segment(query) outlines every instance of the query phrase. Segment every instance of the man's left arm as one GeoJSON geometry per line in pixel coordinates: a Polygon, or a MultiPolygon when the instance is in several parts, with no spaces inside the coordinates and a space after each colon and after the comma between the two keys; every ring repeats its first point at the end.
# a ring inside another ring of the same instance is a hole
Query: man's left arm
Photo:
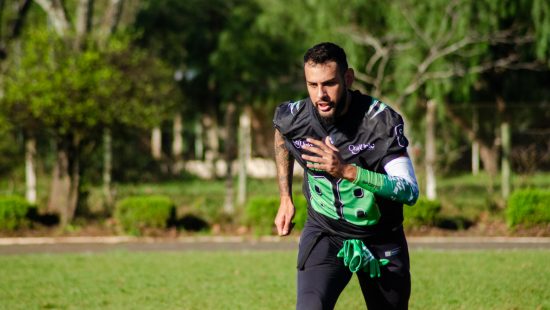
{"type": "Polygon", "coordinates": [[[418,197],[419,192],[413,167],[409,157],[404,155],[394,159],[387,163],[384,167],[388,175],[378,173],[353,165],[344,163],[337,148],[332,145],[328,136],[324,142],[313,139],[306,140],[313,145],[306,148],[317,156],[305,155],[301,156],[309,162],[307,167],[325,171],[335,177],[345,179],[352,182],[360,187],[370,191],[375,194],[384,198],[410,205],[414,205],[418,197]]]}
{"type": "Polygon", "coordinates": [[[387,163],[384,167],[387,174],[377,173],[360,167],[356,167],[356,175],[352,182],[360,187],[368,190],[377,195],[391,200],[400,202],[409,205],[414,205],[419,195],[418,187],[411,160],[408,156],[400,156],[387,163]]]}

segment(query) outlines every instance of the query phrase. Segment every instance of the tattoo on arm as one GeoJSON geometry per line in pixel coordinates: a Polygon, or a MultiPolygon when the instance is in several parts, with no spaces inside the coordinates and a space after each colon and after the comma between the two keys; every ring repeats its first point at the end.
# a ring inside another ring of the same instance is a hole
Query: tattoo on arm
{"type": "Polygon", "coordinates": [[[274,144],[275,158],[277,171],[279,190],[281,196],[291,196],[292,188],[292,181],[293,173],[294,159],[286,147],[284,139],[281,133],[276,129],[275,132],[274,144]]]}

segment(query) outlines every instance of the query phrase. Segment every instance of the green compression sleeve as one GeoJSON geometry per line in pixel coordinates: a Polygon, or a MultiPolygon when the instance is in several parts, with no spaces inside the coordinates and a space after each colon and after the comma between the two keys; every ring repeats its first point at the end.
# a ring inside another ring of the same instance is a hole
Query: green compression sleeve
{"type": "Polygon", "coordinates": [[[390,200],[397,201],[409,205],[414,205],[418,197],[419,193],[417,185],[408,181],[404,178],[395,176],[389,176],[358,167],[357,167],[357,175],[353,183],[360,187],[370,191],[375,194],[390,200]]]}

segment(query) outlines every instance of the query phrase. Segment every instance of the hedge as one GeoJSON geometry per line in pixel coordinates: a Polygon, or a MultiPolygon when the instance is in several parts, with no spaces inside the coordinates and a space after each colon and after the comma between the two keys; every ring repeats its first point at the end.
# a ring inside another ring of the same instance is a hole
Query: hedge
{"type": "Polygon", "coordinates": [[[132,196],[124,199],[118,202],[115,207],[115,218],[118,224],[123,231],[130,234],[139,235],[148,229],[163,229],[167,227],[169,222],[175,214],[175,205],[169,197],[163,196],[132,196]]]}
{"type": "MultiPolygon", "coordinates": [[[[252,228],[255,234],[260,235],[269,235],[273,233],[274,229],[274,220],[277,214],[280,202],[279,196],[272,196],[270,197],[254,197],[249,199],[245,208],[245,223],[252,228]]],[[[307,203],[305,198],[301,195],[294,195],[293,199],[296,210],[295,216],[293,221],[295,225],[293,231],[299,231],[303,229],[307,213],[307,203]]]]}
{"type": "Polygon", "coordinates": [[[508,226],[512,228],[522,224],[526,227],[530,227],[542,224],[550,224],[550,190],[533,189],[525,189],[514,191],[508,199],[506,213],[506,219],[508,226]]]}
{"type": "Polygon", "coordinates": [[[403,209],[404,213],[404,228],[411,228],[425,226],[432,226],[436,225],[438,220],[439,214],[441,210],[441,203],[437,200],[430,200],[423,198],[419,198],[414,206],[410,206],[404,205],[403,209]]]}
{"type": "Polygon", "coordinates": [[[28,226],[30,223],[28,216],[29,212],[36,208],[36,207],[27,202],[24,198],[17,196],[0,196],[0,230],[13,230],[24,227],[28,226]]]}

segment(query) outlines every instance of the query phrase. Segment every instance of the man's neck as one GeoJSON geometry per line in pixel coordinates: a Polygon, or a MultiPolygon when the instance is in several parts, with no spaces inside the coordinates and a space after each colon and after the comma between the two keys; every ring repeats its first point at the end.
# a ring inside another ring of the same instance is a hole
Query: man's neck
{"type": "Polygon", "coordinates": [[[348,88],[346,91],[346,96],[344,105],[342,109],[338,115],[337,118],[339,118],[345,115],[348,111],[351,103],[352,95],[350,90],[348,88]]]}

